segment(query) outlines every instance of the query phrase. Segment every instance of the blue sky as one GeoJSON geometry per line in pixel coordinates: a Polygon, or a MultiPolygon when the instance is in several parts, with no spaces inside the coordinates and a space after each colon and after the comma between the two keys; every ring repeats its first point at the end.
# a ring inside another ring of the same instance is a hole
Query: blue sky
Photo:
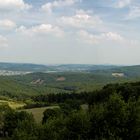
{"type": "Polygon", "coordinates": [[[16,62],[50,64],[118,64],[131,65],[140,64],[140,1],[138,0],[0,0],[0,62],[16,62]]]}

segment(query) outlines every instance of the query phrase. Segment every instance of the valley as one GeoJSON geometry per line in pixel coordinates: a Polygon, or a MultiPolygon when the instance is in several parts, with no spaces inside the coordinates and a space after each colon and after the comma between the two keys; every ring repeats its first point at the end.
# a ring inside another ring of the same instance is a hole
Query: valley
{"type": "MultiPolygon", "coordinates": [[[[75,65],[53,66],[45,68],[47,66],[43,66],[43,70],[39,71],[38,65],[28,65],[28,68],[25,63],[23,68],[26,71],[20,71],[12,63],[12,69],[7,66],[7,70],[4,70],[3,67],[0,67],[0,71],[5,73],[0,74],[0,119],[3,119],[4,125],[0,120],[0,129],[2,133],[0,135],[0,139],[8,130],[8,136],[11,133],[14,140],[17,136],[16,131],[18,131],[18,134],[22,133],[18,127],[22,127],[22,122],[26,127],[23,126],[24,129],[39,139],[40,135],[47,137],[51,136],[54,140],[54,133],[57,133],[57,138],[62,133],[64,136],[63,132],[57,132],[57,123],[59,123],[58,126],[62,127],[64,132],[68,133],[64,128],[74,127],[73,123],[67,126],[67,123],[71,123],[71,118],[77,126],[76,129],[83,132],[85,130],[78,127],[84,124],[86,126],[87,124],[96,126],[92,122],[92,117],[98,121],[103,122],[104,118],[106,120],[105,110],[107,114],[111,110],[107,107],[115,107],[111,112],[117,113],[116,106],[118,103],[124,111],[122,115],[126,115],[126,117],[129,117],[129,114],[124,114],[129,110],[130,113],[132,108],[134,107],[138,109],[133,111],[136,112],[138,110],[140,79],[140,66],[107,66],[75,65]],[[48,133],[42,134],[32,131],[29,132],[28,128],[32,127],[43,131],[48,133]],[[102,121],[97,117],[99,112],[104,117],[102,121]],[[6,132],[2,129],[7,126],[7,130],[6,132]],[[93,116],[92,111],[96,114],[97,112],[97,116],[93,116]],[[52,129],[53,126],[55,130],[49,130],[50,128],[52,129]],[[13,122],[17,119],[19,119],[17,122],[13,122]],[[29,125],[26,124],[26,120],[27,121],[29,125]],[[131,106],[130,104],[136,104],[131,106]],[[82,118],[82,122],[78,122],[81,120],[82,118]],[[49,72],[46,70],[49,69],[49,72]],[[40,128],[40,126],[44,128],[40,128]],[[53,135],[52,137],[51,132],[53,135]]],[[[102,133],[105,136],[102,129],[102,132],[99,132],[98,138],[102,133]]],[[[98,124],[101,130],[104,126],[98,124]]],[[[86,132],[86,136],[93,136],[86,132]]],[[[125,126],[129,121],[127,122],[122,122],[125,126]]],[[[89,131],[93,130],[87,125],[89,131]]],[[[77,139],[78,131],[74,137],[77,139]]],[[[135,116],[130,116],[136,121],[135,116]]],[[[29,137],[28,133],[23,135],[29,137]]],[[[112,123],[109,129],[114,125],[112,123]]],[[[121,117],[116,118],[121,120],[121,117]]],[[[107,124],[110,125],[110,120],[107,124]]],[[[98,126],[95,130],[98,131],[98,126]]],[[[105,129],[109,126],[105,126],[105,129]]],[[[119,128],[122,132],[121,128],[119,128]]]]}

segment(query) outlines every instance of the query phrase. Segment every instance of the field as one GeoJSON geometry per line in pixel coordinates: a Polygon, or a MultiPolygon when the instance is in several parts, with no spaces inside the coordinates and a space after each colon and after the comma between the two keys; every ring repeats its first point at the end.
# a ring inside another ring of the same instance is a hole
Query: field
{"type": "MultiPolygon", "coordinates": [[[[46,109],[59,108],[59,106],[51,106],[49,107],[43,107],[39,108],[27,109],[21,110],[23,111],[27,111],[28,113],[32,113],[36,122],[40,123],[41,122],[43,117],[43,113],[46,109]]],[[[82,105],[82,107],[81,105],[82,109],[87,110],[88,106],[86,105],[82,105]]]]}
{"type": "Polygon", "coordinates": [[[9,107],[13,108],[11,109],[16,109],[21,108],[25,106],[25,103],[21,102],[12,101],[0,100],[0,105],[4,105],[2,104],[6,105],[4,104],[9,105],[9,107]]]}
{"type": "Polygon", "coordinates": [[[34,118],[36,121],[36,122],[40,123],[41,122],[43,117],[43,113],[46,109],[57,108],[59,107],[57,106],[52,106],[48,107],[44,107],[40,108],[26,109],[21,111],[27,111],[28,113],[32,113],[34,117],[34,118]]]}

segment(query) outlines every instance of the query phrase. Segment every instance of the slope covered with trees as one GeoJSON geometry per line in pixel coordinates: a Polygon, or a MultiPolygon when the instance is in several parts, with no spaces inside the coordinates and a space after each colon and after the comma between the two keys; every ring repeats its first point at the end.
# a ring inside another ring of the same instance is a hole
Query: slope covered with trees
{"type": "Polygon", "coordinates": [[[136,81],[140,80],[140,76],[134,76],[113,77],[111,73],[103,72],[98,71],[98,73],[86,72],[70,72],[50,73],[33,73],[25,75],[13,76],[0,76],[0,95],[3,96],[8,96],[11,98],[18,98],[23,99],[29,97],[33,95],[47,94],[54,93],[52,94],[65,93],[70,93],[74,92],[79,93],[86,91],[89,92],[98,89],[102,88],[105,84],[119,82],[119,83],[131,81],[136,81]]]}
{"type": "MultiPolygon", "coordinates": [[[[13,110],[6,106],[0,106],[0,136],[12,140],[47,140],[45,139],[54,140],[70,140],[68,139],[77,140],[134,140],[139,140],[140,136],[140,82],[135,83],[115,84],[110,84],[105,86],[100,90],[88,93],[83,93],[80,95],[76,93],[71,95],[69,94],[63,94],[60,96],[54,95],[52,101],[58,104],[60,108],[52,109],[47,109],[44,113],[42,120],[42,124],[37,124],[34,119],[32,115],[26,112],[18,111],[13,110]],[[87,104],[89,108],[82,108],[81,105],[83,104],[87,104]]],[[[48,102],[48,99],[45,94],[43,98],[40,97],[33,99],[42,102],[48,102]]]]}

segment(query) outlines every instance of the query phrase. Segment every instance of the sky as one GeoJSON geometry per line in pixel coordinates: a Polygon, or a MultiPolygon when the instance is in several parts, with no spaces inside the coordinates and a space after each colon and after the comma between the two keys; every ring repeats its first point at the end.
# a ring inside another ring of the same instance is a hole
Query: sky
{"type": "Polygon", "coordinates": [[[34,63],[41,64],[103,64],[126,65],[140,65],[140,0],[0,0],[0,62],[34,63]]]}

